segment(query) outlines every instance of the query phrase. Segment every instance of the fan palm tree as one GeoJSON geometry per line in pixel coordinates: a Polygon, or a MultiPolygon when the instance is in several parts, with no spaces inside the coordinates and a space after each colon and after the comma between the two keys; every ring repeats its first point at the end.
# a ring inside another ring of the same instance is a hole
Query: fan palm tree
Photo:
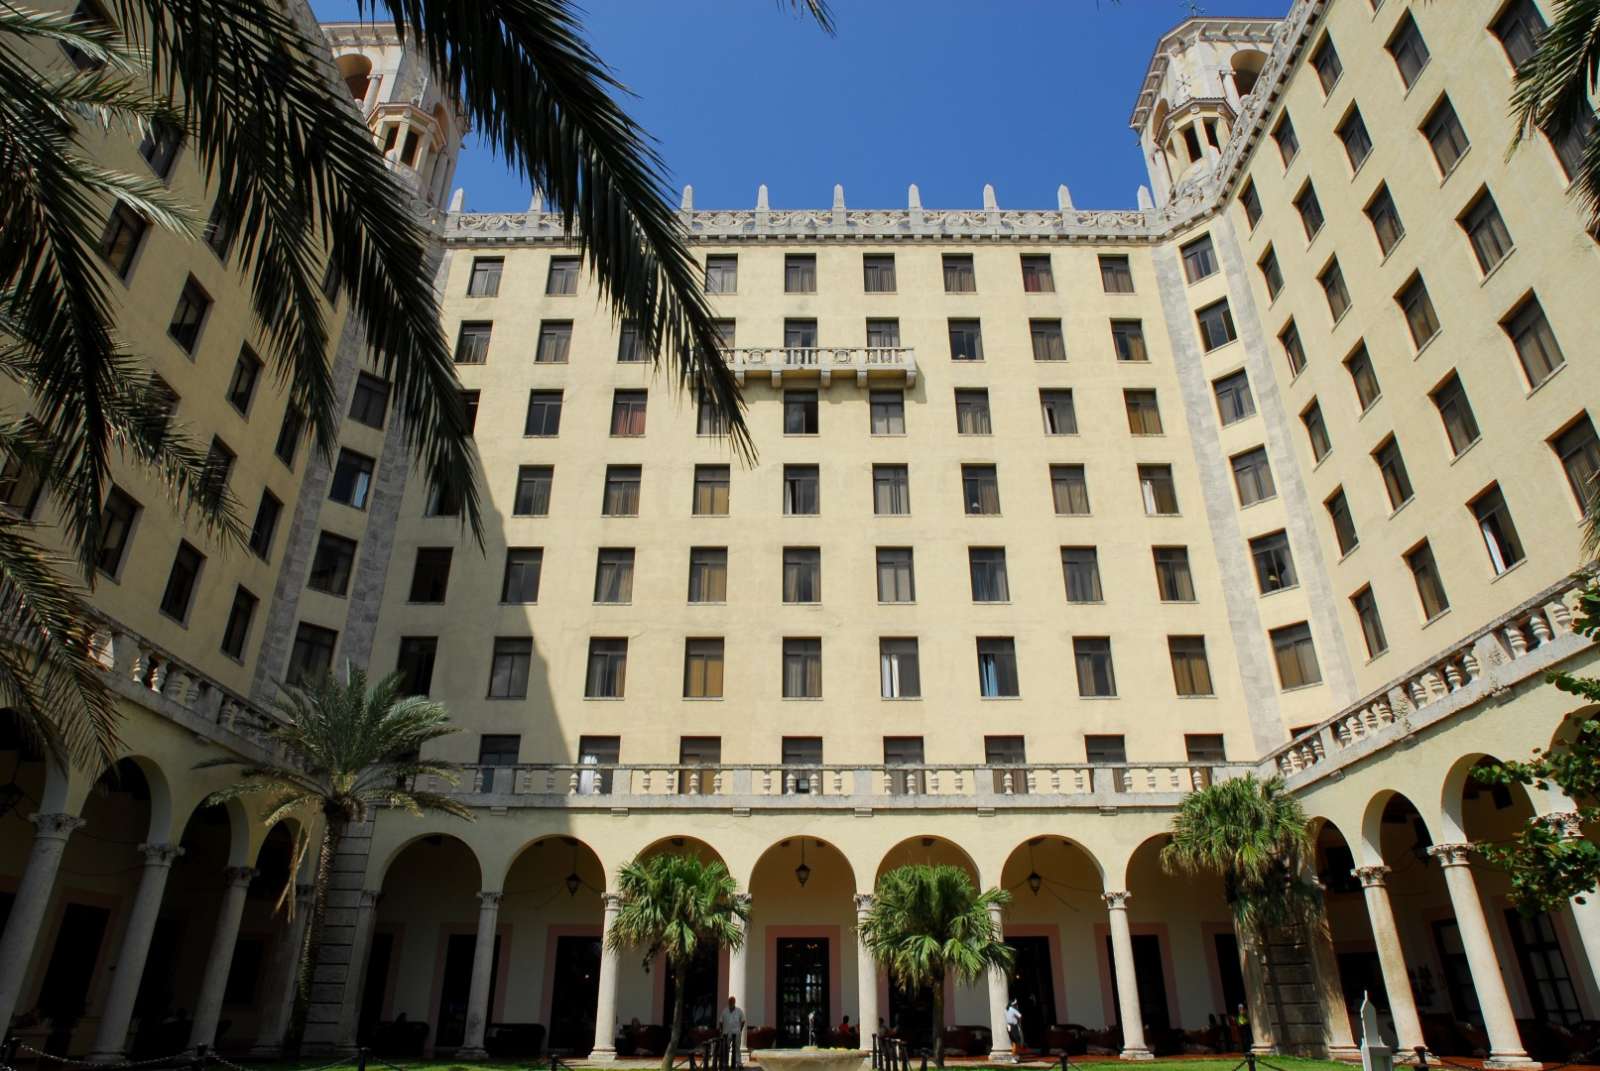
{"type": "Polygon", "coordinates": [[[1560,0],[1549,6],[1554,20],[1539,37],[1535,51],[1517,70],[1511,104],[1519,142],[1542,133],[1556,144],[1575,142],[1582,152],[1573,185],[1590,218],[1591,226],[1600,225],[1600,129],[1592,97],[1600,90],[1600,0],[1560,0]]]}
{"type": "Polygon", "coordinates": [[[266,796],[258,818],[265,828],[291,817],[299,819],[294,861],[280,904],[292,912],[295,875],[311,843],[312,831],[318,827],[318,853],[307,938],[299,974],[301,1004],[306,999],[321,943],[332,864],[349,826],[366,821],[373,809],[388,806],[416,816],[431,811],[471,821],[472,811],[450,795],[412,788],[420,776],[457,784],[459,768],[454,763],[418,757],[422,747],[457,731],[444,705],[419,696],[401,697],[398,672],[371,685],[362,669],[350,665],[343,685],[330,674],[303,688],[287,687],[275,706],[276,717],[263,726],[269,738],[283,747],[286,757],[281,765],[255,765],[236,758],[220,758],[201,763],[199,767],[240,766],[240,779],[208,796],[208,804],[266,796]]]}
{"type": "Polygon", "coordinates": [[[663,1071],[671,1071],[678,1048],[685,1009],[689,967],[702,949],[738,948],[743,944],[749,907],[737,894],[737,884],[722,863],[682,854],[658,854],[629,861],[618,874],[619,911],[607,934],[607,945],[614,950],[642,949],[645,969],[662,956],[674,982],[675,997],[667,1045],[662,1060],[663,1071]]]}
{"type": "Polygon", "coordinates": [[[956,866],[915,864],[892,869],[880,878],[874,891],[872,906],[860,924],[860,936],[869,954],[900,986],[913,991],[929,989],[932,1000],[932,1056],[937,1065],[943,1067],[944,986],[947,978],[974,984],[991,969],[1010,970],[1015,954],[990,916],[990,907],[1010,903],[1010,894],[1001,888],[979,892],[966,870],[956,866]]]}

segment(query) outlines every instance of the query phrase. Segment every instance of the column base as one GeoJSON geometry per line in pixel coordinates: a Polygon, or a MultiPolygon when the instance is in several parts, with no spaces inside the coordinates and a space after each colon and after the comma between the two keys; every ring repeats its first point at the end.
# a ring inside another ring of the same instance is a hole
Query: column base
{"type": "Polygon", "coordinates": [[[85,1058],[86,1062],[93,1064],[119,1064],[127,1061],[126,1053],[119,1051],[111,1052],[90,1052],[85,1058]]]}
{"type": "Polygon", "coordinates": [[[1004,1064],[1015,1064],[1019,1062],[1015,1053],[1009,1048],[995,1049],[990,1052],[988,1059],[989,1063],[1004,1064]]]}
{"type": "Polygon", "coordinates": [[[1359,1062],[1361,1057],[1359,1045],[1341,1046],[1329,1046],[1327,1050],[1327,1058],[1334,1060],[1359,1062]]]}
{"type": "Polygon", "coordinates": [[[583,1058],[584,1063],[611,1063],[617,1061],[617,1054],[614,1048],[608,1047],[592,1049],[589,1055],[583,1058]]]}
{"type": "Polygon", "coordinates": [[[452,1059],[456,1061],[483,1061],[487,1059],[488,1055],[485,1049],[479,1045],[474,1047],[463,1047],[455,1051],[452,1059]]]}
{"type": "Polygon", "coordinates": [[[1139,1048],[1124,1048],[1119,1055],[1121,1059],[1127,1061],[1150,1061],[1154,1059],[1153,1052],[1147,1048],[1141,1047],[1139,1048]]]}
{"type": "Polygon", "coordinates": [[[1514,1054],[1493,1054],[1483,1062],[1484,1068],[1494,1071],[1501,1069],[1536,1069],[1542,1066],[1541,1062],[1530,1059],[1524,1052],[1514,1054]]]}

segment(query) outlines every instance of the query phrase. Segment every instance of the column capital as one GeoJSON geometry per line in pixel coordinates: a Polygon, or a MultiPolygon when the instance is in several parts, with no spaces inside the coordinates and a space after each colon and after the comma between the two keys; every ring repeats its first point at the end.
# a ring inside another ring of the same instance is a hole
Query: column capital
{"type": "Polygon", "coordinates": [[[1446,868],[1469,865],[1470,861],[1470,856],[1475,850],[1475,846],[1468,842],[1453,842],[1432,845],[1426,849],[1428,855],[1438,860],[1441,866],[1446,868]]]}
{"type": "Polygon", "coordinates": [[[1538,816],[1533,821],[1538,824],[1546,826],[1564,839],[1575,840],[1582,838],[1582,816],[1577,810],[1550,813],[1538,816]]]}
{"type": "MultiPolygon", "coordinates": [[[[375,909],[382,898],[383,894],[381,890],[364,889],[359,893],[358,907],[364,909],[375,909]]],[[[297,895],[301,888],[297,885],[297,895]]]]}
{"type": "Polygon", "coordinates": [[[1384,887],[1386,883],[1387,875],[1391,872],[1391,868],[1381,864],[1353,868],[1350,873],[1359,880],[1363,888],[1384,887]]]}
{"type": "Polygon", "coordinates": [[[498,910],[503,896],[503,891],[481,891],[477,894],[480,901],[480,909],[485,910],[498,910]]]}
{"type": "Polygon", "coordinates": [[[1108,891],[1103,893],[1101,898],[1107,903],[1109,910],[1126,910],[1128,901],[1132,895],[1130,891],[1108,891]]]}
{"type": "Polygon", "coordinates": [[[746,892],[740,892],[734,894],[732,898],[736,906],[743,909],[746,913],[750,910],[752,903],[752,897],[750,893],[746,892]]]}
{"type": "Polygon", "coordinates": [[[140,845],[138,849],[144,857],[146,866],[170,867],[177,858],[185,854],[185,849],[178,845],[145,843],[140,845]]]}
{"type": "Polygon", "coordinates": [[[229,867],[224,870],[225,885],[232,887],[243,887],[248,885],[258,873],[254,867],[229,867]]]}
{"type": "Polygon", "coordinates": [[[872,908],[874,901],[874,893],[859,893],[854,896],[854,904],[858,915],[864,914],[872,908]]]}
{"type": "Polygon", "coordinates": [[[612,892],[605,892],[601,894],[604,910],[608,913],[619,911],[622,903],[622,898],[621,894],[612,892]]]}
{"type": "Polygon", "coordinates": [[[77,816],[61,813],[35,813],[28,820],[36,826],[36,836],[51,839],[66,840],[72,833],[86,824],[86,820],[77,816]]]}

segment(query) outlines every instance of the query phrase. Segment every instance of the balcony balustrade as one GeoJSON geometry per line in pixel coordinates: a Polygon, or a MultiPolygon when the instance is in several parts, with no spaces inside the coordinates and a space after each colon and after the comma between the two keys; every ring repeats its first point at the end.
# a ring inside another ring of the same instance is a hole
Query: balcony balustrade
{"type": "Polygon", "coordinates": [[[744,385],[747,374],[769,374],[773,387],[780,386],[786,379],[820,380],[821,386],[828,386],[834,374],[854,375],[857,385],[863,387],[870,382],[891,381],[910,387],[915,384],[918,370],[914,350],[909,347],[766,347],[762,348],[733,348],[722,351],[722,355],[740,385],[744,385]]]}

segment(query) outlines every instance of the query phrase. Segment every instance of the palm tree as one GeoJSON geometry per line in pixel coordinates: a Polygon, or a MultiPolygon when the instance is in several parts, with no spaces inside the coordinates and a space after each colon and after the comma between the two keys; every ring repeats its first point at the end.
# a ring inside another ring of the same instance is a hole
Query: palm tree
{"type": "Polygon", "coordinates": [[[374,807],[394,808],[415,816],[434,811],[471,821],[472,810],[451,796],[413,788],[418,777],[432,777],[453,785],[459,781],[457,764],[418,756],[423,746],[457,731],[443,705],[420,696],[401,697],[398,672],[371,685],[364,671],[352,664],[342,685],[331,674],[304,688],[286,688],[264,728],[269,737],[284,748],[286,759],[281,765],[256,765],[230,757],[201,762],[200,767],[241,766],[240,779],[208,796],[208,805],[267,795],[259,820],[266,828],[288,817],[300,819],[293,864],[280,904],[293,911],[292,891],[299,864],[310,846],[312,830],[321,821],[307,941],[299,975],[301,1005],[306,1000],[321,944],[331,867],[349,826],[366,821],[374,807]]]}
{"type": "Polygon", "coordinates": [[[1556,144],[1574,144],[1582,150],[1574,180],[1576,191],[1590,217],[1590,226],[1600,225],[1600,127],[1591,98],[1600,88],[1600,0],[1560,0],[1552,7],[1553,21],[1539,37],[1534,53],[1518,67],[1511,99],[1512,112],[1517,124],[1516,143],[1542,133],[1556,144]]]}
{"type": "Polygon", "coordinates": [[[630,861],[618,874],[620,909],[605,938],[610,949],[641,948],[646,971],[660,955],[674,980],[675,994],[668,1040],[662,1061],[663,1071],[670,1071],[678,1048],[685,1009],[689,969],[700,949],[741,948],[749,906],[738,896],[736,883],[722,863],[682,854],[659,854],[630,861]]]}
{"type": "MultiPolygon", "coordinates": [[[[932,1053],[936,1065],[943,1067],[944,986],[947,978],[974,984],[991,969],[1010,970],[1015,955],[990,916],[990,908],[1010,903],[1010,894],[1001,888],[979,892],[966,870],[956,866],[916,864],[892,869],[878,880],[871,907],[860,925],[860,936],[872,958],[901,986],[911,991],[930,989],[932,1000],[932,1053]]],[[[861,1024],[865,1032],[872,1024],[861,1024]]]]}

